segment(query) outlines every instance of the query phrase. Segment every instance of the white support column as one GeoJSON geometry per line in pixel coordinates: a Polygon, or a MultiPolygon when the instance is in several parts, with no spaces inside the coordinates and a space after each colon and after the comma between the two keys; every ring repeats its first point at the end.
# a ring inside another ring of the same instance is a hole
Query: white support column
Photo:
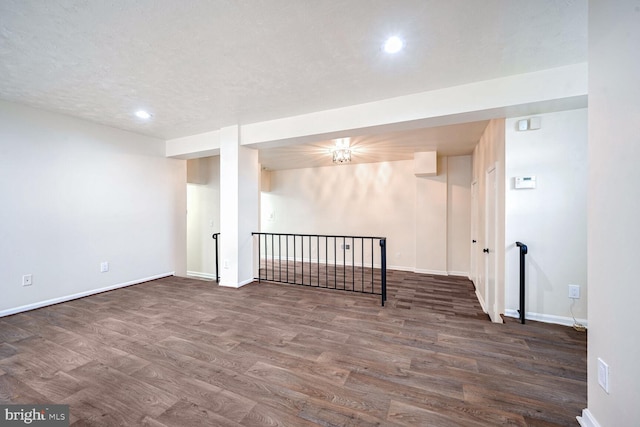
{"type": "Polygon", "coordinates": [[[253,265],[254,261],[253,240],[251,233],[258,230],[259,222],[259,180],[260,170],[258,162],[258,150],[240,146],[239,129],[238,125],[220,129],[220,218],[221,232],[220,241],[221,247],[220,256],[221,277],[220,286],[240,287],[253,281],[254,275],[253,265]]]}

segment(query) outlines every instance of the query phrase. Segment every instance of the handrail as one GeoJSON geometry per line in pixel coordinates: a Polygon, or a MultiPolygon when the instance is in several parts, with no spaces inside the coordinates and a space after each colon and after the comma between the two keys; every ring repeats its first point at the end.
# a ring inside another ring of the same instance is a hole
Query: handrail
{"type": "Polygon", "coordinates": [[[383,306],[386,300],[386,237],[285,233],[252,232],[252,236],[258,236],[257,246],[258,250],[258,281],[268,281],[379,295],[383,306]],[[374,260],[374,240],[379,240],[380,252],[380,263],[377,267],[374,260]],[[375,278],[379,271],[379,280],[375,278]],[[347,252],[351,253],[348,261],[347,252]]]}
{"type": "Polygon", "coordinates": [[[252,235],[273,235],[292,236],[296,236],[301,237],[299,236],[310,237],[319,237],[338,238],[369,239],[386,240],[386,237],[368,236],[362,236],[340,235],[314,234],[287,233],[281,233],[259,232],[252,232],[252,235]]]}
{"type": "Polygon", "coordinates": [[[520,307],[519,311],[521,324],[525,324],[525,256],[528,252],[528,247],[524,243],[517,241],[516,246],[520,248],[520,302],[520,307]]]}
{"type": "Polygon", "coordinates": [[[216,281],[218,284],[220,280],[219,271],[219,261],[218,242],[218,238],[221,233],[215,233],[211,236],[214,240],[215,244],[215,271],[216,281]]]}

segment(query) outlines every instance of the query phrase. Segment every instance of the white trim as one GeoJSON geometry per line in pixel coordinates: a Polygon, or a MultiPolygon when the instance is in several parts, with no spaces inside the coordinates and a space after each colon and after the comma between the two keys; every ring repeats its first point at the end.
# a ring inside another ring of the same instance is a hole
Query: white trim
{"type": "Polygon", "coordinates": [[[580,417],[581,416],[576,417],[577,420],[581,427],[601,427],[600,425],[595,418],[591,413],[588,408],[584,408],[582,412],[582,416],[580,417]]]}
{"type": "Polygon", "coordinates": [[[244,281],[242,281],[238,283],[226,282],[222,279],[218,286],[234,288],[239,288],[243,286],[253,282],[257,280],[252,278],[253,279],[248,279],[244,281]]]}
{"type": "Polygon", "coordinates": [[[449,271],[447,274],[447,275],[452,276],[458,276],[465,277],[469,277],[469,272],[457,271],[449,271]]]}
{"type": "MultiPolygon", "coordinates": [[[[548,323],[558,324],[566,326],[573,326],[574,322],[573,318],[569,317],[552,315],[532,312],[526,312],[525,317],[527,320],[538,321],[548,323]]],[[[519,318],[518,310],[514,309],[506,309],[504,315],[510,317],[519,318]]],[[[587,319],[576,319],[576,321],[586,327],[588,327],[588,323],[587,319]]]]}
{"type": "Polygon", "coordinates": [[[484,313],[487,313],[486,306],[484,300],[484,299],[479,291],[476,289],[475,293],[479,302],[484,313]]]}
{"type": "Polygon", "coordinates": [[[170,272],[161,274],[109,286],[101,288],[78,293],[29,304],[18,307],[0,311],[0,317],[7,316],[44,307],[85,297],[137,284],[166,277],[173,276],[175,272],[170,272]]]}
{"type": "MultiPolygon", "coordinates": [[[[387,270],[405,271],[410,272],[416,272],[414,268],[413,267],[401,266],[392,266],[388,265],[387,270]]],[[[375,268],[379,268],[381,267],[377,267],[375,268]]]]}
{"type": "Polygon", "coordinates": [[[216,279],[216,275],[211,273],[207,273],[194,271],[187,271],[187,276],[191,276],[199,278],[209,279],[214,280],[216,279]]]}
{"type": "Polygon", "coordinates": [[[415,269],[415,273],[423,274],[436,275],[444,276],[448,276],[448,272],[446,271],[437,270],[421,269],[415,269]]]}

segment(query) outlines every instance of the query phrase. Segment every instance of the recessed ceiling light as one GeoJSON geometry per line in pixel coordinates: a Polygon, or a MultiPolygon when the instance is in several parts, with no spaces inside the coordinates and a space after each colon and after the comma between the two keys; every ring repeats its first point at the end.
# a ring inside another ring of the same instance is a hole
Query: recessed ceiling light
{"type": "Polygon", "coordinates": [[[135,114],[138,118],[146,120],[151,118],[152,116],[151,114],[146,111],[142,110],[138,110],[140,111],[135,112],[135,114]]]}
{"type": "Polygon", "coordinates": [[[404,43],[402,39],[396,36],[393,36],[388,38],[384,44],[383,48],[385,52],[393,54],[399,52],[403,47],[404,43]]]}

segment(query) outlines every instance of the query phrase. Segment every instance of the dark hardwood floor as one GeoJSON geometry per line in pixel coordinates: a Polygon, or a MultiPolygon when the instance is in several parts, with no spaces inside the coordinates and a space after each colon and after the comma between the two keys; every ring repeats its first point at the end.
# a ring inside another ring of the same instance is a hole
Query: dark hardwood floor
{"type": "Polygon", "coordinates": [[[221,426],[374,426],[577,426],[575,418],[586,405],[586,334],[567,327],[532,322],[522,325],[509,319],[505,325],[491,324],[482,312],[468,280],[391,271],[389,275],[389,297],[386,308],[380,307],[380,297],[282,284],[254,283],[239,289],[220,288],[211,282],[177,277],[166,278],[0,319],[0,403],[69,403],[72,425],[221,426]]]}

